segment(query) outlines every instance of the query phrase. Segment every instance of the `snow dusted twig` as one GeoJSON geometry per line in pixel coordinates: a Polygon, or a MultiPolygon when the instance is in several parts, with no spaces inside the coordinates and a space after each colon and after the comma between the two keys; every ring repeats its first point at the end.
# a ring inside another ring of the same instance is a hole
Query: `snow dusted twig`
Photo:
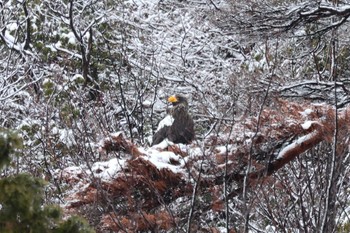
{"type": "MultiPolygon", "coordinates": [[[[7,94],[9,95],[0,96],[0,101],[2,101],[12,98],[30,86],[37,83],[38,82],[42,79],[42,75],[39,76],[41,77],[38,77],[34,80],[22,86],[17,90],[15,90],[14,92],[7,94]]],[[[8,88],[7,86],[6,88],[8,88]]]]}
{"type": "MultiPolygon", "coordinates": [[[[336,86],[337,84],[337,69],[336,50],[337,48],[335,40],[337,40],[337,35],[335,31],[333,31],[331,43],[331,75],[333,79],[334,83],[334,101],[335,105],[334,128],[333,140],[332,157],[330,165],[330,174],[327,180],[326,201],[321,225],[320,232],[330,232],[334,228],[335,222],[335,214],[334,207],[335,205],[337,192],[336,191],[336,179],[338,171],[336,169],[337,150],[338,140],[338,134],[339,130],[338,125],[338,109],[337,105],[338,101],[338,95],[336,86]]],[[[335,1],[333,1],[335,6],[335,1]]],[[[339,163],[342,164],[342,161],[339,163]]]]}
{"type": "Polygon", "coordinates": [[[187,231],[185,232],[190,233],[191,231],[193,215],[195,210],[195,206],[197,197],[197,193],[200,185],[202,172],[202,168],[204,160],[202,160],[200,165],[200,169],[197,180],[195,181],[195,185],[193,188],[190,211],[188,216],[187,225],[187,231]]]}
{"type": "Polygon", "coordinates": [[[87,83],[91,83],[91,78],[88,76],[89,72],[91,56],[93,38],[92,27],[96,21],[90,24],[88,28],[86,28],[84,32],[78,31],[75,25],[74,18],[74,5],[74,1],[70,0],[69,9],[69,26],[73,33],[75,38],[79,43],[80,50],[82,59],[81,70],[82,68],[82,74],[85,80],[85,86],[87,83]],[[84,44],[83,38],[84,36],[87,32],[89,32],[87,44],[84,44]]]}
{"type": "MultiPolygon", "coordinates": [[[[248,208],[247,197],[247,195],[249,187],[249,182],[250,177],[249,173],[251,172],[252,162],[253,142],[250,146],[248,157],[248,164],[245,171],[245,175],[243,181],[243,199],[245,206],[245,221],[244,232],[248,233],[249,229],[249,224],[250,208],[248,208]]],[[[272,85],[275,70],[275,66],[271,66],[271,74],[267,88],[262,102],[258,113],[257,119],[256,129],[252,138],[252,143],[257,136],[260,130],[260,125],[262,118],[262,113],[269,95],[270,93],[270,89],[272,85]]],[[[268,47],[266,42],[266,51],[265,56],[268,57],[268,47]]],[[[275,60],[277,57],[277,52],[274,57],[275,60]]],[[[277,42],[276,46],[277,48],[278,44],[277,42]]]]}
{"type": "MultiPolygon", "coordinates": [[[[225,179],[224,182],[224,188],[223,186],[224,192],[225,210],[226,217],[225,222],[226,226],[226,232],[229,232],[230,228],[230,217],[229,206],[229,202],[228,191],[230,186],[229,182],[225,179]]],[[[228,157],[229,146],[227,142],[226,146],[225,151],[226,149],[225,156],[225,165],[224,176],[225,178],[228,174],[229,166],[229,155],[228,157]]],[[[233,132],[233,127],[230,128],[229,136],[230,138],[233,132]]],[[[235,117],[233,114],[232,120],[233,122],[235,121],[235,117]]]]}

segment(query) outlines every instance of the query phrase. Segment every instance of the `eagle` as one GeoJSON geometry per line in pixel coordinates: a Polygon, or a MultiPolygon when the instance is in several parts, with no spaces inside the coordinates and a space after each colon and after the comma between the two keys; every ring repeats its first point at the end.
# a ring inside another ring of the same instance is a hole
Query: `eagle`
{"type": "Polygon", "coordinates": [[[178,95],[173,95],[168,98],[168,102],[170,102],[173,107],[169,111],[167,116],[162,120],[161,120],[155,133],[153,136],[153,140],[152,145],[155,145],[160,143],[166,139],[176,144],[179,143],[186,144],[190,144],[194,138],[195,135],[194,130],[194,123],[191,117],[188,112],[188,103],[187,98],[181,95],[177,94],[178,95]]]}

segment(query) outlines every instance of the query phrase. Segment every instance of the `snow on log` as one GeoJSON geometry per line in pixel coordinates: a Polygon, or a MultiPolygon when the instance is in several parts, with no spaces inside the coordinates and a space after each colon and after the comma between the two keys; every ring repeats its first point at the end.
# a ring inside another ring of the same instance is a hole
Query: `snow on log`
{"type": "Polygon", "coordinates": [[[311,128],[311,126],[315,123],[316,124],[319,122],[315,121],[306,121],[302,124],[301,125],[304,130],[307,130],[311,128]]]}
{"type": "Polygon", "coordinates": [[[276,160],[279,160],[286,159],[292,155],[296,153],[299,154],[307,150],[310,146],[314,145],[315,142],[319,142],[321,138],[319,132],[315,131],[312,132],[297,139],[297,140],[285,147],[281,150],[276,158],[276,160]]]}

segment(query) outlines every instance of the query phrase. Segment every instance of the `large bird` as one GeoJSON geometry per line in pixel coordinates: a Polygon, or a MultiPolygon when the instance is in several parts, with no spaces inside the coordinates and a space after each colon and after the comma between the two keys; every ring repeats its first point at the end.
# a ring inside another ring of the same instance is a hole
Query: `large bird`
{"type": "Polygon", "coordinates": [[[156,131],[153,136],[153,140],[152,145],[155,145],[160,143],[166,139],[176,144],[177,143],[190,144],[194,137],[195,136],[194,131],[194,123],[192,117],[188,113],[188,104],[187,99],[183,96],[178,94],[169,97],[168,102],[172,103],[173,107],[170,110],[167,116],[160,122],[156,131]]]}

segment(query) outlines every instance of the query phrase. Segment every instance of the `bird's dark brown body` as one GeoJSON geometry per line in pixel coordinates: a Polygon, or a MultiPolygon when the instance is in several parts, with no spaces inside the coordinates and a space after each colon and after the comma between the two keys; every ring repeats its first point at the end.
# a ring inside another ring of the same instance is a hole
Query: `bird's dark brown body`
{"type": "Polygon", "coordinates": [[[160,127],[158,127],[157,131],[153,136],[153,140],[152,145],[158,144],[166,139],[174,143],[180,143],[187,144],[191,143],[195,136],[194,131],[194,123],[191,117],[188,113],[188,106],[187,99],[180,95],[177,95],[169,97],[168,101],[173,104],[173,108],[169,112],[169,116],[167,116],[169,123],[162,124],[162,122],[160,123],[160,127]]]}

